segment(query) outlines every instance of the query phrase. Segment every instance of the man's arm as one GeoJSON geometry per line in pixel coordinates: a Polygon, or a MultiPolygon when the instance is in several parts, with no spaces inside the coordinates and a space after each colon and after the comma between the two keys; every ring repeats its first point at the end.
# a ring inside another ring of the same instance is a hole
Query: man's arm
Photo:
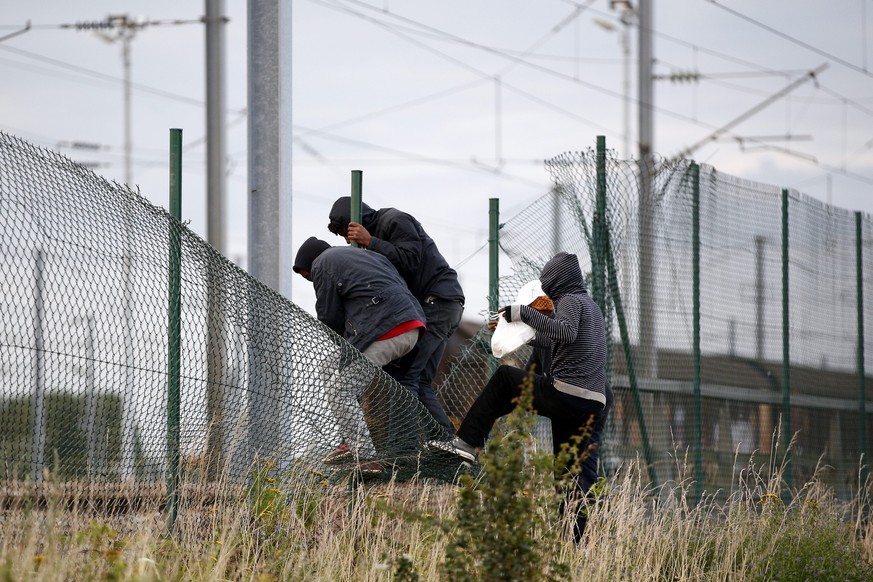
{"type": "Polygon", "coordinates": [[[545,338],[566,344],[575,341],[581,319],[581,303],[570,296],[564,296],[555,307],[554,317],[549,317],[526,305],[512,305],[510,309],[512,310],[511,317],[512,321],[520,320],[532,327],[545,338]]]}
{"type": "Polygon", "coordinates": [[[374,251],[387,257],[404,278],[408,278],[415,274],[420,267],[422,255],[422,243],[417,226],[413,218],[405,214],[399,213],[389,217],[391,222],[382,237],[371,236],[368,249],[374,251]]]}

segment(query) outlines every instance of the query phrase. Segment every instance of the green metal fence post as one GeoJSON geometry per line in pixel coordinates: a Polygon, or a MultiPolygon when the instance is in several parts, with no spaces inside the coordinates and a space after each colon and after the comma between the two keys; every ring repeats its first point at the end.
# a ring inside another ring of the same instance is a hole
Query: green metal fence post
{"type": "Polygon", "coordinates": [[[606,229],[606,147],[605,136],[596,136],[596,191],[595,212],[592,225],[593,245],[593,250],[591,254],[592,272],[592,298],[600,307],[605,318],[607,314],[605,286],[605,262],[604,233],[606,229]]]}
{"type": "MultiPolygon", "coordinates": [[[[858,325],[857,352],[857,364],[859,384],[859,402],[861,454],[863,460],[861,468],[861,490],[866,492],[866,486],[869,473],[869,460],[867,446],[867,423],[866,400],[864,344],[864,308],[863,285],[863,259],[862,255],[863,241],[862,216],[861,212],[855,212],[856,234],[856,276],[858,325]]],[[[864,495],[863,510],[866,518],[869,508],[867,496],[864,495]]]]}
{"type": "MultiPolygon", "coordinates": [[[[362,216],[362,170],[352,170],[351,175],[351,206],[350,217],[352,222],[360,223],[362,216]]],[[[359,247],[358,243],[353,241],[350,246],[359,247]]]]}
{"type": "Polygon", "coordinates": [[[181,187],[182,129],[170,129],[170,189],[169,196],[170,212],[173,218],[169,223],[168,333],[168,377],[167,400],[167,460],[168,464],[167,487],[167,525],[170,532],[174,529],[178,508],[179,462],[180,438],[180,375],[181,353],[181,187]]]}
{"type": "MultiPolygon", "coordinates": [[[[488,292],[489,314],[495,313],[499,308],[499,231],[500,227],[499,218],[499,198],[489,198],[489,281],[488,292]]],[[[489,367],[492,374],[497,370],[497,362],[495,358],[489,359],[489,367]]]]}
{"type": "MultiPolygon", "coordinates": [[[[607,287],[604,277],[608,276],[614,306],[627,365],[629,383],[634,400],[641,440],[651,482],[657,483],[653,452],[650,443],[636,375],[635,359],[632,350],[618,282],[617,272],[611,246],[610,232],[606,217],[606,152],[605,137],[597,136],[597,211],[592,226],[593,251],[591,253],[593,285],[600,279],[600,300],[593,294],[605,317],[607,313],[606,304],[606,291],[607,287]]],[[[578,211],[579,220],[584,226],[584,216],[578,211]]]]}
{"type": "MultiPolygon", "coordinates": [[[[360,224],[362,219],[362,170],[351,170],[350,220],[360,224]]],[[[349,496],[348,503],[348,514],[350,518],[353,514],[355,503],[357,490],[361,485],[360,472],[356,470],[351,473],[348,479],[347,487],[349,496]]],[[[354,241],[350,243],[352,247],[359,248],[359,244],[354,241]]]]}
{"type": "MultiPolygon", "coordinates": [[[[791,425],[790,380],[790,352],[789,331],[790,327],[789,302],[789,198],[788,189],[782,189],[782,319],[783,327],[782,331],[783,339],[783,400],[782,404],[783,426],[783,440],[786,444],[785,467],[785,479],[790,489],[793,480],[792,473],[791,452],[788,446],[792,438],[791,425]]],[[[783,493],[783,498],[786,502],[790,501],[790,495],[787,491],[783,493]]]]}
{"type": "Polygon", "coordinates": [[[699,165],[692,162],[690,167],[692,182],[692,235],[693,305],[693,395],[694,417],[694,459],[695,491],[696,503],[700,502],[703,492],[702,425],[701,384],[700,321],[701,314],[700,299],[700,184],[699,165]]]}
{"type": "Polygon", "coordinates": [[[489,292],[488,298],[489,302],[489,311],[494,314],[499,308],[499,231],[499,198],[490,198],[489,203],[489,292]]]}

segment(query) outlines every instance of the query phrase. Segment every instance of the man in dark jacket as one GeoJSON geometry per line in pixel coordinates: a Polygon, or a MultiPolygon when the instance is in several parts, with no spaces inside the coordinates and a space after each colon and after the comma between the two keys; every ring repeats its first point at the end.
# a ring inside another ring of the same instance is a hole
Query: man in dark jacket
{"type": "MultiPolygon", "coordinates": [[[[537,331],[536,341],[548,341],[550,363],[547,376],[536,372],[533,377],[533,406],[538,414],[551,419],[554,449],[558,452],[563,444],[571,444],[573,437],[581,438],[579,450],[584,452],[590,439],[590,426],[604,423],[609,390],[606,373],[607,346],[604,320],[600,308],[587,293],[577,257],[561,251],[547,262],[540,275],[542,289],[554,304],[554,315],[550,317],[527,305],[511,305],[500,310],[507,321],[523,321],[537,331]]],[[[450,452],[467,461],[475,461],[477,449],[483,446],[496,420],[512,411],[528,373],[523,369],[503,365],[498,368],[468,412],[452,441],[430,441],[429,447],[450,452]]],[[[579,539],[583,525],[577,518],[575,537],[579,539]]],[[[584,486],[578,477],[577,486],[584,486]]]]}
{"type": "MultiPolygon", "coordinates": [[[[299,248],[293,270],[314,284],[317,318],[360,350],[365,358],[377,366],[383,367],[407,354],[413,349],[425,327],[423,311],[396,270],[384,256],[351,247],[333,247],[312,236],[299,248]]],[[[325,459],[324,463],[333,464],[376,454],[363,420],[363,416],[357,402],[370,379],[364,370],[356,369],[354,364],[338,371],[329,384],[340,383],[329,394],[330,403],[339,422],[345,442],[325,459]]]]}
{"type": "Polygon", "coordinates": [[[426,316],[427,330],[409,356],[409,368],[401,383],[412,391],[447,433],[452,435],[454,428],[433,389],[432,383],[449,340],[460,322],[465,298],[456,273],[448,264],[433,241],[415,218],[394,208],[375,210],[362,203],[362,223],[351,222],[351,198],[345,195],[337,200],[330,211],[328,228],[332,233],[342,236],[349,242],[356,242],[360,247],[387,257],[407,283],[409,289],[420,303],[426,316]]]}

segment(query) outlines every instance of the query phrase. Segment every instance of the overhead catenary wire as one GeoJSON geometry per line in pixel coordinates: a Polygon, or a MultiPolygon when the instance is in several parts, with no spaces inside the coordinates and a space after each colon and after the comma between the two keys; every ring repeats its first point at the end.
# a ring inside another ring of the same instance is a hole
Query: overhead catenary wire
{"type": "MultiPolygon", "coordinates": [[[[346,0],[330,2],[323,0],[309,0],[311,2],[361,18],[387,29],[418,46],[422,44],[391,28],[395,26],[374,17],[370,17],[343,5],[345,3],[354,4],[415,26],[419,31],[483,51],[535,70],[593,90],[610,97],[625,98],[620,93],[531,62],[524,58],[503,53],[497,49],[480,44],[392,12],[383,10],[358,0],[346,0]]],[[[775,70],[688,42],[684,40],[653,30],[655,35],[704,52],[742,64],[763,73],[778,74],[783,71],[775,70]]],[[[653,109],[656,113],[708,129],[717,129],[718,125],[703,122],[685,114],[668,109],[654,104],[653,109]]],[[[437,53],[451,60],[470,71],[470,65],[441,53],[437,53]]],[[[586,6],[572,0],[566,0],[574,7],[585,8],[586,6]]],[[[588,119],[589,125],[597,129],[611,130],[602,127],[588,119]]],[[[490,78],[490,73],[474,70],[477,74],[490,78]]],[[[516,89],[504,81],[503,86],[512,90],[516,89]]],[[[437,49],[423,45],[428,50],[433,53],[437,49]]],[[[591,12],[607,14],[592,8],[591,12]]],[[[524,91],[524,95],[531,96],[529,92],[524,91]]],[[[636,99],[630,98],[636,103],[636,99]]]]}
{"type": "MultiPolygon", "coordinates": [[[[562,73],[537,64],[523,58],[501,53],[491,47],[479,44],[391,12],[379,9],[359,0],[345,0],[345,1],[416,26],[423,34],[436,35],[451,41],[482,50],[539,71],[614,97],[621,97],[617,93],[603,87],[577,79],[562,73]]],[[[760,147],[796,157],[826,171],[840,174],[848,178],[868,183],[873,183],[873,179],[842,168],[838,168],[821,162],[815,158],[760,142],[760,147]]],[[[396,30],[392,30],[392,26],[382,20],[365,15],[337,2],[328,3],[323,0],[309,0],[312,2],[362,18],[380,26],[417,45],[421,44],[396,30]]],[[[703,122],[683,114],[654,105],[654,112],[732,136],[717,125],[703,122]]],[[[709,49],[703,48],[683,40],[654,31],[657,36],[666,38],[736,62],[741,62],[759,71],[774,71],[765,67],[709,49]]],[[[468,63],[459,63],[456,59],[443,55],[448,59],[469,70],[468,63]]],[[[423,45],[429,52],[435,52],[434,48],[423,45]]],[[[582,6],[576,2],[568,0],[575,7],[582,6]]],[[[755,143],[754,138],[748,138],[748,142],[755,143]]],[[[484,76],[488,73],[478,72],[484,76]]]]}
{"type": "Polygon", "coordinates": [[[794,81],[784,88],[721,127],[711,134],[698,142],[681,150],[675,157],[678,158],[684,157],[694,152],[701,146],[725,133],[731,128],[760,111],[785,94],[791,91],[802,83],[816,79],[816,75],[827,68],[827,62],[794,81]]]}
{"type": "MultiPolygon", "coordinates": [[[[385,108],[378,111],[375,111],[371,113],[365,115],[373,115],[369,118],[374,118],[380,115],[386,115],[392,112],[392,108],[385,108]]],[[[524,60],[529,61],[535,56],[528,50],[526,51],[520,51],[517,55],[526,55],[524,60]]],[[[570,111],[562,107],[557,107],[552,109],[562,114],[562,115],[570,111]],[[564,111],[561,110],[564,109],[564,111]]],[[[701,123],[696,123],[697,126],[704,127],[712,128],[715,126],[711,124],[701,123]]],[[[549,98],[546,96],[542,96],[544,97],[539,97],[541,104],[544,102],[548,102],[549,98]]],[[[580,7],[584,5],[584,2],[573,3],[573,4],[580,7]]],[[[335,130],[338,126],[332,123],[329,127],[335,130]]],[[[436,32],[432,33],[435,38],[438,36],[436,32]]],[[[354,123],[354,120],[349,120],[349,123],[354,123]]],[[[514,64],[511,66],[517,66],[521,64],[514,64]]],[[[504,89],[510,90],[512,89],[507,89],[504,85],[504,89]]],[[[440,97],[435,97],[436,100],[440,97]]],[[[483,83],[486,81],[479,81],[483,83]]],[[[761,75],[766,74],[765,72],[761,75]]],[[[694,123],[693,119],[691,122],[694,123]]],[[[378,6],[374,8],[379,8],[378,6]]],[[[342,123],[341,121],[337,123],[342,123]]],[[[724,135],[730,135],[729,134],[724,135]]]]}
{"type": "Polygon", "coordinates": [[[542,188],[543,183],[502,172],[495,172],[490,169],[468,163],[464,164],[443,158],[437,158],[370,143],[355,139],[333,135],[329,133],[305,127],[294,125],[295,130],[304,130],[311,134],[317,135],[322,138],[375,151],[391,154],[403,158],[425,163],[479,172],[488,172],[496,175],[508,181],[542,188]]]}
{"type": "Polygon", "coordinates": [[[772,34],[818,54],[854,71],[873,78],[873,73],[848,61],[785,33],[749,16],[726,6],[715,0],[708,0],[709,3],[731,14],[772,34]]]}
{"type": "MultiPolygon", "coordinates": [[[[121,84],[125,81],[122,78],[61,60],[18,48],[0,45],[0,50],[5,51],[34,60],[40,61],[81,75],[114,83],[121,84]]],[[[167,99],[200,107],[205,107],[205,102],[201,99],[192,98],[140,83],[131,82],[132,89],[155,95],[167,99]]],[[[229,108],[228,112],[244,111],[244,108],[229,108]]]]}

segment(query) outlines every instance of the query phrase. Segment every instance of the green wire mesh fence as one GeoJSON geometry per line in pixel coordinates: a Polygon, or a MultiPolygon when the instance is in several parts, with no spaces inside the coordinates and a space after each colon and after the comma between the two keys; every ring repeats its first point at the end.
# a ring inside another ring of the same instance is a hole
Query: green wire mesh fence
{"type": "MultiPolygon", "coordinates": [[[[540,268],[558,249],[577,253],[588,278],[589,290],[607,315],[610,342],[609,375],[617,397],[601,451],[601,470],[608,475],[628,459],[639,457],[648,465],[653,484],[693,479],[700,493],[730,492],[751,462],[757,467],[784,466],[787,489],[801,487],[815,472],[843,498],[853,497],[865,479],[870,438],[864,362],[870,355],[863,333],[863,321],[869,319],[870,252],[871,217],[828,206],[802,194],[741,180],[689,162],[652,158],[647,164],[616,159],[612,152],[590,150],[557,156],[546,163],[555,183],[552,191],[500,226],[500,247],[512,260],[512,274],[500,278],[500,305],[512,302],[520,286],[539,275],[540,268]],[[649,197],[640,197],[641,184],[649,184],[649,197]]],[[[488,377],[489,332],[483,328],[451,362],[440,396],[459,419],[488,377]]],[[[507,363],[524,364],[526,353],[507,355],[507,363]]],[[[547,422],[537,436],[548,439],[547,422]]]]}
{"type": "Polygon", "coordinates": [[[163,500],[168,471],[179,470],[183,496],[239,496],[259,460],[269,460],[277,474],[301,463],[331,478],[360,472],[359,462],[368,461],[374,477],[420,473],[449,480],[458,466],[419,454],[439,426],[411,394],[362,358],[360,353],[314,318],[243,272],[175,219],[123,185],[108,182],[62,156],[0,132],[0,284],[2,288],[0,350],[0,450],[4,463],[2,479],[7,496],[39,494],[46,480],[71,495],[126,487],[126,493],[163,500]],[[168,455],[168,269],[171,237],[181,243],[181,331],[179,460],[168,455]],[[327,467],[319,462],[343,440],[357,446],[358,455],[342,465],[327,467]]]}
{"type": "MultiPolygon", "coordinates": [[[[134,498],[164,502],[170,465],[167,437],[169,232],[181,240],[180,500],[240,498],[259,460],[269,460],[277,473],[300,466],[336,481],[360,473],[358,462],[377,462],[379,478],[421,475],[450,481],[460,467],[445,458],[428,454],[423,444],[440,428],[416,399],[314,318],[244,273],[175,219],[125,186],[108,182],[62,156],[0,132],[0,320],[0,448],[4,496],[39,494],[47,480],[72,495],[135,491],[134,498]],[[361,443],[359,458],[337,468],[320,462],[343,439],[361,443]]],[[[869,217],[830,207],[799,193],[743,181],[682,160],[622,161],[602,148],[563,155],[547,161],[554,189],[500,226],[500,247],[512,260],[512,273],[499,279],[500,304],[508,303],[558,249],[578,254],[591,291],[607,315],[610,343],[609,373],[616,397],[600,457],[605,474],[637,455],[645,460],[654,484],[692,478],[708,491],[730,490],[751,457],[758,466],[790,459],[789,485],[797,487],[819,466],[838,495],[849,497],[858,489],[862,455],[870,450],[863,327],[869,315],[869,217]],[[795,442],[786,458],[786,443],[796,433],[795,442]]],[[[461,420],[493,370],[489,333],[484,326],[470,339],[457,346],[438,379],[437,392],[454,423],[461,420]]],[[[504,361],[524,365],[523,349],[504,361]]],[[[549,440],[548,422],[542,421],[537,437],[549,440]]]]}

